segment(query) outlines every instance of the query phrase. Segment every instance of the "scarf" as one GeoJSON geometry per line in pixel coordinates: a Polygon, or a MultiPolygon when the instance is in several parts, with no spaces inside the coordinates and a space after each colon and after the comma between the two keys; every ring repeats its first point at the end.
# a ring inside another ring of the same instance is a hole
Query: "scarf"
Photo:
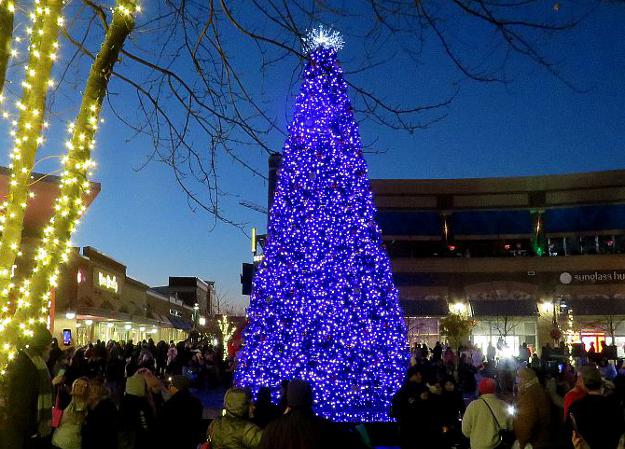
{"type": "Polygon", "coordinates": [[[34,353],[29,349],[25,349],[24,352],[37,369],[39,382],[37,406],[38,437],[45,437],[50,435],[52,431],[51,426],[51,421],[53,401],[53,394],[50,374],[47,366],[41,355],[34,353]]]}

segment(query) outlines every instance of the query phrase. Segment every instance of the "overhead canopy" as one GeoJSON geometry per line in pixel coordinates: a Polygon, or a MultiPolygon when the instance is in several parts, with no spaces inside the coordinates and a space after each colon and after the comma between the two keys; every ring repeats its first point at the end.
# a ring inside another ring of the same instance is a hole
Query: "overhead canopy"
{"type": "Polygon", "coordinates": [[[448,314],[449,310],[447,301],[441,299],[437,300],[423,299],[400,299],[400,305],[402,308],[404,316],[413,317],[444,316],[448,314]]]}
{"type": "Polygon", "coordinates": [[[584,298],[566,299],[566,305],[572,309],[574,315],[595,315],[599,316],[620,315],[625,315],[625,299],[598,297],[588,297],[584,298]]]}
{"type": "Polygon", "coordinates": [[[191,322],[183,318],[170,315],[168,318],[174,328],[182,330],[190,330],[193,326],[191,322]]]}
{"type": "Polygon", "coordinates": [[[535,301],[530,299],[525,300],[521,299],[515,299],[513,300],[470,300],[473,316],[522,316],[524,317],[537,315],[537,305],[535,301]]]}

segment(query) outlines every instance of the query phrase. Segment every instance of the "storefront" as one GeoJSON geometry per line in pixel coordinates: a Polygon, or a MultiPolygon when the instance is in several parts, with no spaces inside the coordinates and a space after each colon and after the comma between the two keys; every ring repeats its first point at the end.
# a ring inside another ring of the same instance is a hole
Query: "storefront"
{"type": "Polygon", "coordinates": [[[96,341],[120,340],[137,342],[151,338],[154,340],[177,341],[187,338],[192,325],[190,318],[191,312],[180,302],[159,293],[151,291],[150,287],[126,275],[126,266],[90,247],[84,247],[81,253],[75,251],[55,295],[55,305],[54,334],[62,343],[81,345],[96,341]],[[166,305],[161,308],[153,308],[154,297],[166,305]]]}

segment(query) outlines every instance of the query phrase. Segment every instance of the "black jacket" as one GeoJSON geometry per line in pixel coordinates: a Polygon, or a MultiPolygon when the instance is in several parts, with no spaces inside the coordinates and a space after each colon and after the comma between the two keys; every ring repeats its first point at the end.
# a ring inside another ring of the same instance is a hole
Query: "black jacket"
{"type": "Polygon", "coordinates": [[[154,414],[150,405],[145,397],[139,397],[131,395],[125,395],[122,399],[120,406],[120,443],[120,447],[124,449],[151,449],[154,447],[155,435],[155,419],[154,414]]]}
{"type": "Polygon", "coordinates": [[[117,449],[118,445],[119,423],[119,415],[116,407],[111,399],[105,398],[98,403],[93,409],[88,412],[82,432],[82,449],[117,449]]]}
{"type": "Polygon", "coordinates": [[[159,436],[157,442],[157,447],[164,449],[174,448],[181,449],[195,449],[198,443],[203,440],[204,432],[202,428],[202,417],[203,407],[200,401],[189,393],[189,391],[184,390],[176,393],[167,401],[163,405],[158,422],[159,423],[157,427],[159,436]]]}

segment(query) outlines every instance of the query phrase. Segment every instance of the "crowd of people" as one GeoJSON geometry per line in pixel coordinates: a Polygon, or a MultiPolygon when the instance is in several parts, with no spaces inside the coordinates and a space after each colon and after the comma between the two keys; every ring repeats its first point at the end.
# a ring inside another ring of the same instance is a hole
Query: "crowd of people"
{"type": "MultiPolygon", "coordinates": [[[[30,345],[20,352],[13,362],[3,389],[4,405],[0,428],[0,443],[8,449],[150,449],[154,448],[267,449],[370,448],[366,426],[331,423],[315,415],[313,390],[307,382],[300,380],[284,381],[279,404],[272,403],[270,389],[261,389],[253,399],[248,391],[231,386],[225,393],[223,415],[207,423],[203,418],[203,405],[192,393],[192,387],[201,389],[230,386],[234,363],[224,357],[220,349],[203,342],[152,342],[97,342],[82,349],[61,351],[46,327],[37,328],[30,345]]],[[[490,344],[484,354],[477,347],[461,347],[456,351],[437,342],[432,348],[415,344],[404,384],[394,396],[390,413],[398,423],[400,448],[405,449],[506,449],[512,447],[539,449],[616,449],[625,443],[625,369],[622,362],[606,361],[605,357],[582,355],[574,365],[558,355],[558,348],[542,348],[557,357],[540,358],[525,345],[519,348],[519,356],[498,358],[496,349],[490,344]]]]}
{"type": "Polygon", "coordinates": [[[520,448],[545,449],[617,449],[625,432],[625,369],[622,359],[615,364],[598,355],[580,354],[574,365],[567,358],[548,356],[559,352],[557,348],[543,347],[548,357],[540,357],[524,344],[519,348],[519,357],[496,358],[496,348],[489,344],[485,357],[478,347],[461,347],[457,352],[438,343],[431,348],[418,344],[412,350],[412,363],[403,386],[393,399],[393,414],[399,422],[402,449],[424,448],[443,449],[457,448],[488,449],[510,448],[514,443],[520,448]]]}
{"type": "Polygon", "coordinates": [[[230,383],[232,376],[232,361],[224,357],[221,349],[204,342],[192,344],[188,341],[173,343],[146,341],[135,344],[131,342],[96,342],[85,347],[62,351],[47,329],[39,326],[29,346],[18,353],[9,370],[3,389],[4,405],[0,422],[0,446],[9,449],[138,449],[168,448],[193,449],[206,440],[206,425],[203,421],[203,405],[191,392],[191,388],[210,388],[230,383]]]}

